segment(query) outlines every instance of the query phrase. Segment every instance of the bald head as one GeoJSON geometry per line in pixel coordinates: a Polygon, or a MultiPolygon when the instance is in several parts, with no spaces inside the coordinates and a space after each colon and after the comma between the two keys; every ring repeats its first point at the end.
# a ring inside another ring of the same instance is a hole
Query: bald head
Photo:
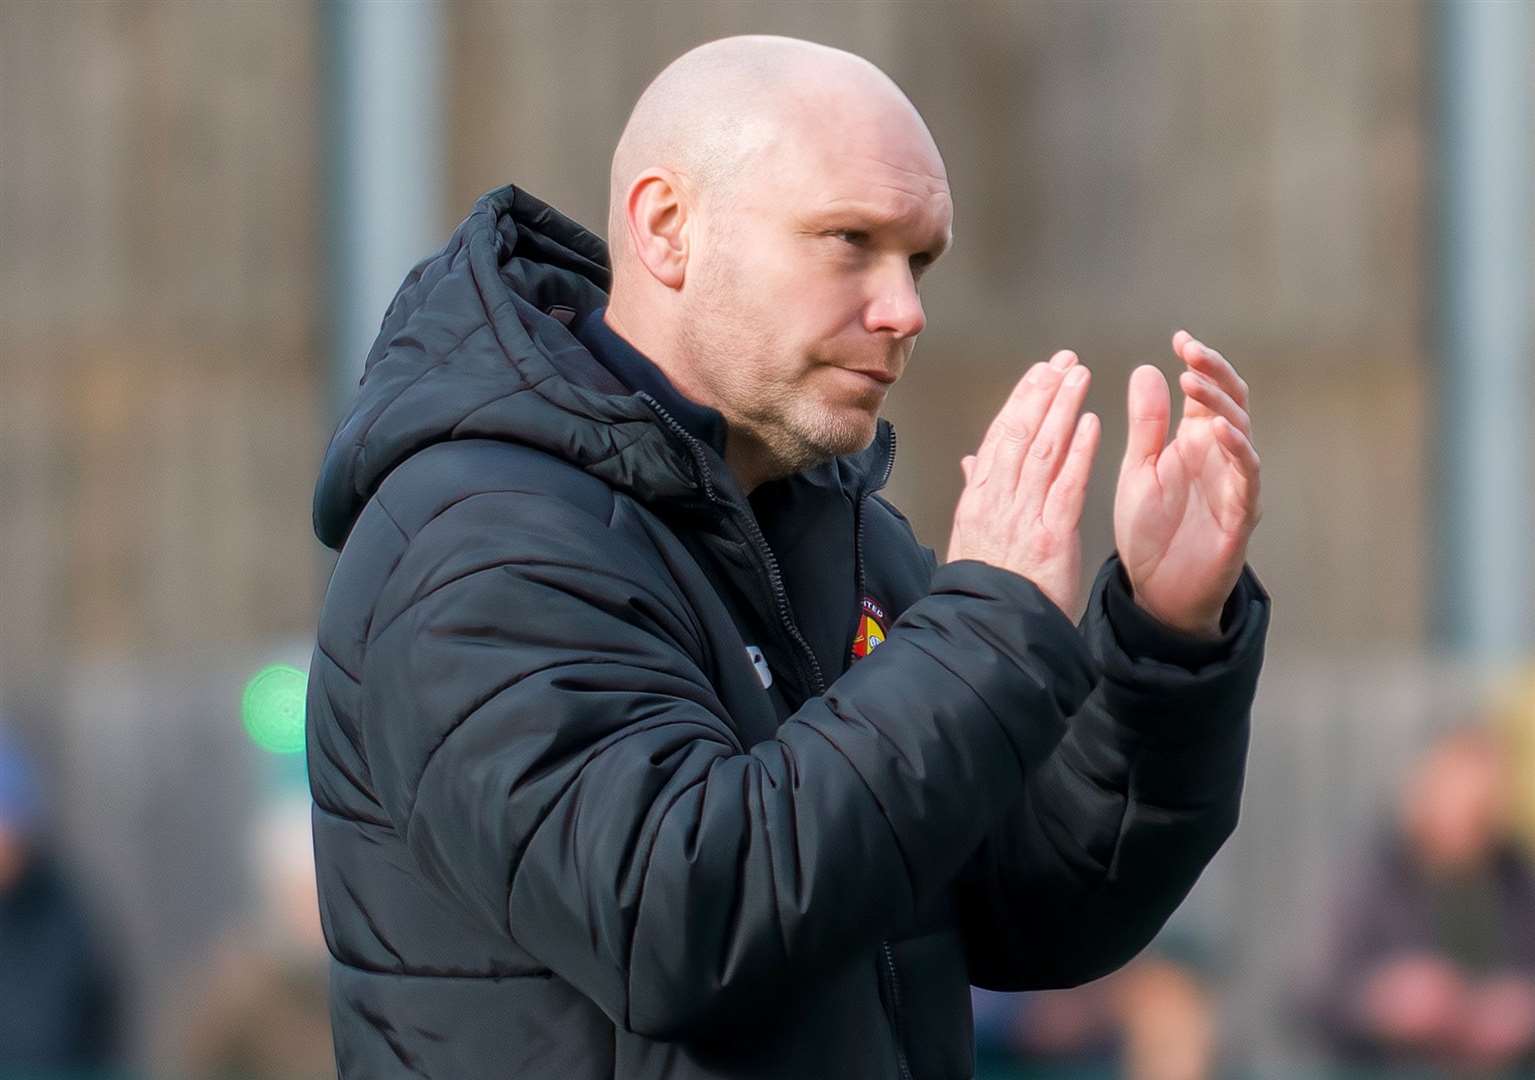
{"type": "Polygon", "coordinates": [[[728,423],[726,460],[746,491],[767,478],[786,475],[869,444],[887,388],[900,376],[925,319],[916,284],[951,239],[952,206],[942,159],[917,111],[894,83],[871,63],[839,50],[792,39],[753,36],[722,39],[694,49],[663,70],[638,101],[613,157],[609,230],[613,277],[605,321],[655,362],[684,396],[717,409],[728,423]]]}
{"type": "Polygon", "coordinates": [[[798,39],[764,35],[746,35],[715,40],[688,51],[665,68],[639,97],[615,149],[610,172],[609,242],[616,276],[624,274],[632,249],[625,225],[626,201],[632,183],[648,169],[663,168],[677,175],[699,202],[726,207],[753,164],[776,145],[803,139],[810,130],[873,124],[898,128],[942,166],[937,150],[919,114],[897,85],[873,63],[846,51],[798,39]]]}

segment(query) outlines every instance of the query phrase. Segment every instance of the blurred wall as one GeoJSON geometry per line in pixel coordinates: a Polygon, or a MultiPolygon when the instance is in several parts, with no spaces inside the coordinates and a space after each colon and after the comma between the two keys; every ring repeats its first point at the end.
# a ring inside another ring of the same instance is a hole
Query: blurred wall
{"type": "Polygon", "coordinates": [[[18,723],[48,765],[54,820],[124,974],[131,1046],[141,1051],[208,940],[250,897],[244,821],[265,782],[264,763],[239,728],[240,683],[265,659],[292,659],[280,639],[311,634],[325,567],[309,527],[309,493],[326,430],[324,345],[319,339],[323,258],[316,6],[308,3],[59,2],[0,0],[0,723],[18,723]]]}
{"type": "Polygon", "coordinates": [[[308,524],[308,493],[321,444],[323,366],[316,336],[322,259],[317,150],[316,20],[311,4],[40,3],[0,2],[0,410],[0,679],[12,695],[40,696],[81,662],[172,656],[258,643],[308,627],[316,609],[317,553],[308,524]]]}

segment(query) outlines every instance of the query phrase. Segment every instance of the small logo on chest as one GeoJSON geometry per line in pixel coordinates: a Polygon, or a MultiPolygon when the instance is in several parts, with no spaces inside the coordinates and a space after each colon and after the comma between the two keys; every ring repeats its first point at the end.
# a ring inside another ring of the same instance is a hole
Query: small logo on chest
{"type": "Polygon", "coordinates": [[[866,656],[886,639],[887,614],[880,604],[871,597],[865,596],[862,600],[858,628],[852,644],[852,658],[856,660],[866,656]]]}
{"type": "Polygon", "coordinates": [[[759,678],[764,689],[770,688],[773,681],[773,676],[763,653],[759,647],[754,645],[746,645],[746,652],[759,678]]]}

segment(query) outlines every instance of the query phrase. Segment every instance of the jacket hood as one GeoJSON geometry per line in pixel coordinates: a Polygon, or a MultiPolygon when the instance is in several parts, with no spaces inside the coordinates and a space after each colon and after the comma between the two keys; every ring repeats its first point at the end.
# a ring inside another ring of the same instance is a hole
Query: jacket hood
{"type": "MultiPolygon", "coordinates": [[[[385,313],[355,399],[332,437],[322,463],[313,503],[315,533],[325,545],[339,549],[364,505],[389,472],[413,454],[443,440],[488,438],[528,445],[567,460],[646,503],[713,497],[705,455],[667,427],[644,395],[632,394],[592,356],[566,328],[606,302],[610,279],[607,245],[601,238],[524,191],[509,185],[483,195],[442,250],[420,262],[408,275],[385,313]]],[[[881,420],[881,436],[864,452],[828,465],[830,478],[846,488],[849,468],[864,482],[888,452],[889,436],[881,420]]]]}

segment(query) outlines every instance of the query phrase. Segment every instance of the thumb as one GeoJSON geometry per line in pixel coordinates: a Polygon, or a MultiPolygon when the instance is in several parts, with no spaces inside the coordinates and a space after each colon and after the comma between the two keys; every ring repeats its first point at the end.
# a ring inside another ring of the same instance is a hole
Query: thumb
{"type": "Polygon", "coordinates": [[[1128,436],[1121,472],[1155,459],[1165,447],[1170,419],[1171,403],[1169,388],[1160,370],[1153,365],[1142,365],[1131,374],[1128,390],[1128,436]]]}
{"type": "Polygon", "coordinates": [[[977,459],[975,455],[967,455],[961,458],[961,466],[965,481],[967,485],[970,483],[975,464],[977,459]]]}

